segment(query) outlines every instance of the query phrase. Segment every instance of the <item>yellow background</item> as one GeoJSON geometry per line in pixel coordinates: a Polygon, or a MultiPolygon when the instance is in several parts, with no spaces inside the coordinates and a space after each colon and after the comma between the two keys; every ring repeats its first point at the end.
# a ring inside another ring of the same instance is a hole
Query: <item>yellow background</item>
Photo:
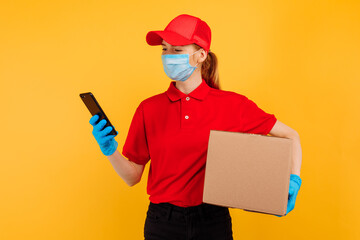
{"type": "Polygon", "coordinates": [[[220,77],[222,89],[241,93],[253,100],[266,112],[273,113],[281,121],[300,133],[303,155],[301,173],[303,182],[297,198],[295,209],[284,218],[232,209],[234,239],[360,239],[359,177],[360,107],[360,1],[290,1],[286,0],[268,1],[157,1],[8,1],[0,2],[0,98],[1,102],[0,231],[0,239],[143,239],[143,228],[149,201],[146,189],[149,163],[146,167],[141,182],[130,188],[116,173],[107,159],[101,152],[92,134],[92,127],[89,123],[90,114],[79,97],[80,92],[93,92],[119,133],[116,138],[121,152],[135,108],[144,99],[167,90],[170,80],[164,73],[161,62],[161,46],[149,46],[144,39],[149,30],[163,30],[170,20],[182,13],[198,16],[207,22],[212,30],[212,50],[218,56],[220,77]]]}

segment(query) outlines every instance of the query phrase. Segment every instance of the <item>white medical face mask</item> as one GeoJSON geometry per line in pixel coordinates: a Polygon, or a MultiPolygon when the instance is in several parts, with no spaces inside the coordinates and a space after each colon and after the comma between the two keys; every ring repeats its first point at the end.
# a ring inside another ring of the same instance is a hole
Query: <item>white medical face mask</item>
{"type": "Polygon", "coordinates": [[[199,49],[199,50],[191,54],[192,55],[186,54],[169,54],[163,55],[161,56],[164,70],[168,77],[172,79],[173,80],[184,81],[188,79],[196,68],[197,63],[195,66],[191,66],[189,62],[189,57],[202,49],[199,49]]]}

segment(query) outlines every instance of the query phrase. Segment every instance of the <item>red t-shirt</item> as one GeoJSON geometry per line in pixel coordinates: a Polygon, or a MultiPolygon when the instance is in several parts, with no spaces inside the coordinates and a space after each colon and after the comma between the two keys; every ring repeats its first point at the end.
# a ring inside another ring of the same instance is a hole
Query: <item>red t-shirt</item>
{"type": "Polygon", "coordinates": [[[275,115],[264,112],[253,101],[242,95],[235,92],[215,89],[208,86],[203,78],[202,83],[189,94],[185,94],[176,88],[175,81],[171,81],[169,88],[164,92],[145,99],[138,105],[132,120],[122,153],[128,159],[139,164],[145,164],[151,159],[148,177],[147,188],[149,199],[152,203],[168,202],[181,207],[195,206],[202,203],[205,168],[210,130],[217,130],[250,133],[266,135],[270,132],[276,121],[275,115]]]}

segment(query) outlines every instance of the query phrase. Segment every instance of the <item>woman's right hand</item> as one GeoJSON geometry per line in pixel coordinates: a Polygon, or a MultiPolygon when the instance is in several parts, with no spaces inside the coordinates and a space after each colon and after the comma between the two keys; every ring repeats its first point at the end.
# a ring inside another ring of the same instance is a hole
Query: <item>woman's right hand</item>
{"type": "MultiPolygon", "coordinates": [[[[95,114],[97,115],[92,116],[89,122],[93,126],[93,130],[92,133],[101,149],[102,153],[106,156],[112,155],[116,150],[118,146],[118,142],[114,139],[115,135],[110,134],[112,135],[105,136],[112,131],[112,127],[108,126],[104,129],[102,128],[106,125],[106,121],[107,120],[103,119],[96,124],[99,118],[99,114],[95,114]]],[[[117,133],[118,135],[118,130],[117,133]]]]}

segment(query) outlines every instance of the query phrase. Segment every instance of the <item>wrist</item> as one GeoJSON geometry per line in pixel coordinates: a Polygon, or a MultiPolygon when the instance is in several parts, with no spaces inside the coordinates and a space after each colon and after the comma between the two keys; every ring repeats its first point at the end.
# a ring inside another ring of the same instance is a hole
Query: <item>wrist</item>
{"type": "Polygon", "coordinates": [[[291,180],[297,183],[300,189],[301,183],[302,185],[302,180],[299,175],[293,174],[290,175],[290,180],[291,180]]]}

